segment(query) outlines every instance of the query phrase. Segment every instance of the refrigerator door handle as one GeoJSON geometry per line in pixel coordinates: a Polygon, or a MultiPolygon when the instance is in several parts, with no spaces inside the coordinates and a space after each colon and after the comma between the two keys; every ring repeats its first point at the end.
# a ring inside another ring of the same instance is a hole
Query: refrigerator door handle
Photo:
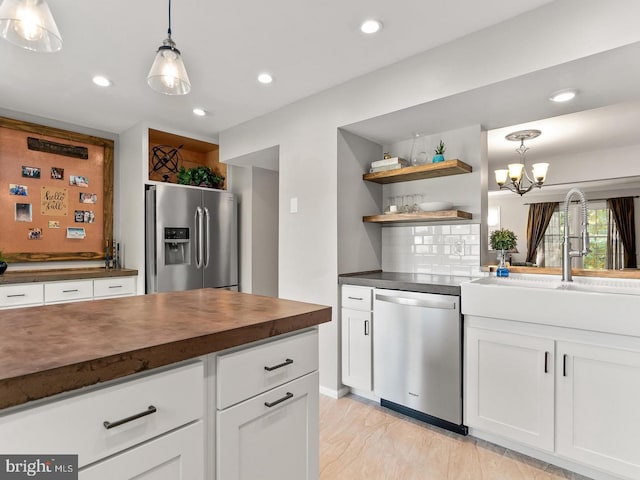
{"type": "Polygon", "coordinates": [[[211,240],[210,231],[210,215],[208,207],[204,207],[204,213],[206,221],[206,233],[205,240],[202,247],[206,249],[206,253],[204,257],[204,266],[206,269],[209,265],[211,245],[210,244],[211,240]]]}
{"type": "Polygon", "coordinates": [[[196,234],[196,254],[196,265],[197,269],[202,268],[203,262],[202,248],[203,242],[202,207],[197,207],[195,212],[196,234]]]}

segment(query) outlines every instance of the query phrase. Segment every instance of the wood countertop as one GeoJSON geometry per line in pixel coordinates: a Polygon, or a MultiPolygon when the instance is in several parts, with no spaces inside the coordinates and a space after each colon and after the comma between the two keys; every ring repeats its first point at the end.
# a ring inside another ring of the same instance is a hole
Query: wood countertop
{"type": "Polygon", "coordinates": [[[0,275],[0,285],[4,285],[28,283],[73,280],[130,276],[138,276],[138,270],[132,269],[118,269],[92,268],[57,269],[41,270],[32,270],[12,271],[10,267],[4,274],[0,275]]]}
{"type": "MultiPolygon", "coordinates": [[[[640,269],[608,270],[589,270],[572,268],[572,275],[575,276],[596,277],[609,278],[636,279],[640,279],[640,269]]],[[[535,274],[548,275],[562,275],[562,269],[559,267],[537,267],[515,266],[509,266],[508,268],[511,273],[535,274]]],[[[497,265],[488,265],[482,268],[489,272],[495,272],[497,265]]]]}
{"type": "Polygon", "coordinates": [[[331,307],[216,289],[196,290],[34,307],[0,311],[0,409],[143,371],[274,336],[317,325],[331,320],[331,307]]]}

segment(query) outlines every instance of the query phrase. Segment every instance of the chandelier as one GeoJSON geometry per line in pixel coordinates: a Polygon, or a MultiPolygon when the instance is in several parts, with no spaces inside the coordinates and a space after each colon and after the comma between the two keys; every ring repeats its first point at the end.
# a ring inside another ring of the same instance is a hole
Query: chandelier
{"type": "Polygon", "coordinates": [[[524,145],[524,141],[532,139],[537,137],[541,134],[541,130],[523,130],[508,134],[504,138],[510,141],[520,141],[520,146],[515,151],[520,155],[520,163],[509,164],[507,169],[495,170],[495,174],[496,182],[501,189],[507,189],[522,196],[528,192],[534,187],[540,188],[545,180],[549,164],[547,163],[537,163],[532,165],[531,178],[526,170],[525,155],[529,148],[524,145]]]}

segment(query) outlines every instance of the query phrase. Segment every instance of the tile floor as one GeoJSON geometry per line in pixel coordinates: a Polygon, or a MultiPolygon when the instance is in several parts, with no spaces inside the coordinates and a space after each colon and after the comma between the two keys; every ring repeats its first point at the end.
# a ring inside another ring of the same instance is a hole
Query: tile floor
{"type": "Polygon", "coordinates": [[[320,480],[589,480],[584,477],[490,443],[470,437],[465,437],[419,422],[383,408],[373,402],[352,395],[337,400],[320,395],[320,480]]]}

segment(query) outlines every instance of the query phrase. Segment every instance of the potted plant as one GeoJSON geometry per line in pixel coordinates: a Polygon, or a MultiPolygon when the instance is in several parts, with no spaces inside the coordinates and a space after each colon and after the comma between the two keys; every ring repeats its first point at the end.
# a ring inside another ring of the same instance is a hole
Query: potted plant
{"type": "Polygon", "coordinates": [[[8,266],[8,265],[1,251],[0,252],[0,275],[2,275],[6,270],[8,266]]]}
{"type": "Polygon", "coordinates": [[[505,277],[509,275],[505,260],[505,252],[516,247],[517,243],[517,236],[511,230],[505,229],[499,229],[492,232],[490,236],[490,243],[493,250],[500,250],[499,261],[499,265],[496,271],[497,276],[505,277]]]}
{"type": "Polygon", "coordinates": [[[217,174],[208,166],[200,166],[187,169],[182,166],[177,174],[178,183],[186,185],[204,186],[212,188],[221,188],[223,185],[225,177],[217,174]]]}
{"type": "Polygon", "coordinates": [[[182,165],[177,173],[177,179],[179,184],[187,185],[191,185],[192,181],[192,169],[186,169],[182,165]]]}
{"type": "Polygon", "coordinates": [[[445,160],[444,155],[444,153],[446,149],[445,145],[441,139],[438,145],[434,150],[435,154],[433,157],[432,162],[435,163],[441,162],[445,160]]]}

